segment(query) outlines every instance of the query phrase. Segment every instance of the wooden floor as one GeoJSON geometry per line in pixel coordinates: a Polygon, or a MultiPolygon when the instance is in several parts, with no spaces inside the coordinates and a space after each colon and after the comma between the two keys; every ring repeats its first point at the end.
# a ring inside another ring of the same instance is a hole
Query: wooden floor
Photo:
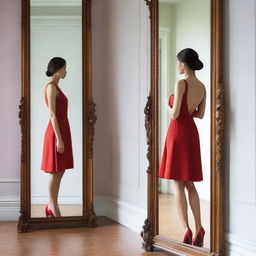
{"type": "Polygon", "coordinates": [[[62,228],[52,229],[36,230],[26,233],[17,233],[17,222],[0,222],[0,255],[3,256],[83,256],[138,256],[145,255],[160,256],[175,255],[156,248],[153,252],[145,252],[141,247],[142,240],[139,234],[132,231],[126,227],[105,217],[98,217],[98,222],[99,226],[95,228],[62,228]]]}
{"type": "MultiPolygon", "coordinates": [[[[159,193],[159,234],[165,237],[175,240],[179,241],[183,241],[184,232],[179,218],[175,201],[174,195],[168,194],[159,193]]],[[[210,203],[202,200],[201,199],[200,204],[202,224],[205,230],[204,247],[210,248],[210,203]]],[[[191,210],[188,203],[188,214],[190,226],[194,236],[195,229],[194,220],[191,210]]]]}

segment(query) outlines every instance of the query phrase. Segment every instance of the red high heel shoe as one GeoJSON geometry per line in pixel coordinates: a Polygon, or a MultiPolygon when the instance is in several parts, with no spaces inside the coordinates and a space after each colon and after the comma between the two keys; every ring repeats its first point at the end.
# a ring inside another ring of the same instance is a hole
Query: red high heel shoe
{"type": "Polygon", "coordinates": [[[204,236],[205,234],[205,230],[201,227],[197,235],[193,240],[193,245],[201,247],[203,247],[204,236]]]}
{"type": "Polygon", "coordinates": [[[192,244],[192,232],[190,228],[189,228],[185,234],[183,241],[183,243],[190,244],[192,244]]]}
{"type": "Polygon", "coordinates": [[[55,217],[53,213],[48,207],[48,205],[46,205],[45,209],[46,217],[55,217]]]}

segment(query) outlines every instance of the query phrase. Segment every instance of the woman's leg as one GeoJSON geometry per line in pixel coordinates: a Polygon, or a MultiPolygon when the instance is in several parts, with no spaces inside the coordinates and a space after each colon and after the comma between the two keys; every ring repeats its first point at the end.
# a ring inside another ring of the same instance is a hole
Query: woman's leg
{"type": "Polygon", "coordinates": [[[49,186],[48,186],[50,198],[49,201],[49,207],[53,212],[54,216],[59,217],[61,216],[60,211],[58,205],[58,194],[59,190],[60,182],[65,171],[64,169],[64,171],[60,171],[51,173],[50,176],[49,186]]]}
{"type": "Polygon", "coordinates": [[[188,192],[188,196],[190,205],[194,216],[195,221],[196,235],[201,227],[202,227],[201,223],[200,206],[200,202],[198,194],[196,189],[194,185],[194,182],[190,181],[185,181],[185,185],[188,192]]]}
{"type": "Polygon", "coordinates": [[[176,203],[177,205],[179,215],[183,225],[184,229],[188,229],[189,227],[188,217],[187,208],[187,202],[185,192],[185,185],[184,181],[176,180],[174,180],[175,190],[176,203]]]}

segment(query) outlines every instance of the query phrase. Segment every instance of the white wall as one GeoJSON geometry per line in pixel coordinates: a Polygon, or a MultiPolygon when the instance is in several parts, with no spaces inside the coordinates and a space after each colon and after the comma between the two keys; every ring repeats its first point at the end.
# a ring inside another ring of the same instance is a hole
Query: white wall
{"type": "Polygon", "coordinates": [[[149,75],[148,71],[149,65],[149,51],[148,30],[149,32],[148,8],[143,0],[113,0],[108,1],[106,23],[106,39],[107,55],[105,63],[107,75],[104,86],[100,85],[104,93],[105,132],[104,137],[106,177],[106,194],[105,198],[107,203],[106,211],[106,215],[139,232],[146,216],[146,182],[147,178],[146,173],[147,165],[146,154],[147,150],[145,129],[144,126],[144,109],[148,93],[149,83],[149,75]],[[133,216],[128,213],[132,212],[133,216]]]}
{"type": "Polygon", "coordinates": [[[105,149],[106,145],[106,121],[107,119],[105,110],[106,108],[106,88],[107,84],[106,80],[107,74],[107,47],[106,43],[107,33],[106,25],[107,17],[107,1],[99,0],[94,0],[92,3],[92,52],[92,91],[93,99],[96,104],[96,111],[97,121],[95,125],[94,149],[94,171],[93,175],[94,185],[94,209],[97,216],[106,216],[107,202],[105,196],[107,184],[106,180],[107,174],[105,149]]]}
{"type": "Polygon", "coordinates": [[[224,79],[226,106],[226,122],[225,165],[226,178],[225,187],[226,196],[225,207],[225,226],[227,234],[228,248],[233,256],[243,255],[248,256],[256,255],[256,202],[255,147],[255,110],[255,90],[256,86],[255,72],[256,68],[255,64],[256,30],[256,4],[254,0],[247,0],[243,1],[235,0],[228,0],[225,5],[224,24],[225,28],[223,33],[225,45],[223,52],[225,58],[224,79]]]}
{"type": "MultiPolygon", "coordinates": [[[[175,4],[160,2],[159,4],[159,61],[162,61],[159,64],[159,77],[159,81],[161,81],[159,84],[159,165],[161,160],[167,133],[171,119],[166,107],[166,100],[169,95],[173,93],[174,89],[176,68],[175,67],[175,60],[176,56],[175,41],[176,40],[175,35],[175,4]]],[[[159,178],[159,184],[160,192],[169,193],[174,193],[173,182],[172,180],[164,179],[159,178]]]]}
{"type": "Polygon", "coordinates": [[[107,68],[107,62],[106,55],[107,57],[106,35],[107,37],[106,23],[107,11],[106,13],[107,5],[107,1],[99,0],[94,0],[92,3],[92,50],[92,89],[93,99],[96,104],[96,111],[97,121],[95,127],[94,150],[94,185],[95,203],[96,213],[99,215],[105,215],[105,205],[102,198],[105,193],[107,184],[106,183],[106,170],[105,165],[106,161],[105,150],[105,129],[106,117],[105,113],[106,99],[105,95],[107,83],[106,84],[107,68]]]}
{"type": "Polygon", "coordinates": [[[0,3],[0,55],[0,114],[1,121],[0,130],[0,160],[1,164],[0,171],[0,220],[18,219],[19,202],[20,188],[19,184],[20,178],[20,141],[21,143],[20,129],[18,115],[21,90],[21,34],[20,25],[21,17],[20,13],[21,9],[21,1],[15,0],[11,1],[7,0],[2,0],[0,3]]]}

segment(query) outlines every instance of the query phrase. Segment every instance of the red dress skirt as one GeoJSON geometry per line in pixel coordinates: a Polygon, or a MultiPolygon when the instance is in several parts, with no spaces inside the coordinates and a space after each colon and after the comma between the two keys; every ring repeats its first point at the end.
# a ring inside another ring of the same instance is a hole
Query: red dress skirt
{"type": "MultiPolygon", "coordinates": [[[[57,152],[57,142],[54,130],[50,119],[46,129],[44,137],[43,152],[41,166],[41,170],[51,173],[73,168],[73,157],[71,136],[69,123],[67,115],[68,105],[68,99],[57,85],[55,85],[59,93],[56,97],[56,115],[61,135],[64,145],[64,152],[62,153],[57,152]]],[[[49,83],[48,83],[45,89],[45,100],[48,107],[48,103],[46,93],[46,89],[49,83]]]]}
{"type": "MultiPolygon", "coordinates": [[[[201,160],[200,145],[199,136],[197,128],[193,118],[188,112],[187,99],[187,81],[184,79],[186,85],[181,104],[180,113],[178,119],[171,119],[166,138],[162,156],[158,173],[158,177],[166,179],[182,180],[191,181],[203,181],[201,160]]],[[[174,95],[172,94],[169,99],[169,104],[172,108],[174,99],[174,95]]]]}

